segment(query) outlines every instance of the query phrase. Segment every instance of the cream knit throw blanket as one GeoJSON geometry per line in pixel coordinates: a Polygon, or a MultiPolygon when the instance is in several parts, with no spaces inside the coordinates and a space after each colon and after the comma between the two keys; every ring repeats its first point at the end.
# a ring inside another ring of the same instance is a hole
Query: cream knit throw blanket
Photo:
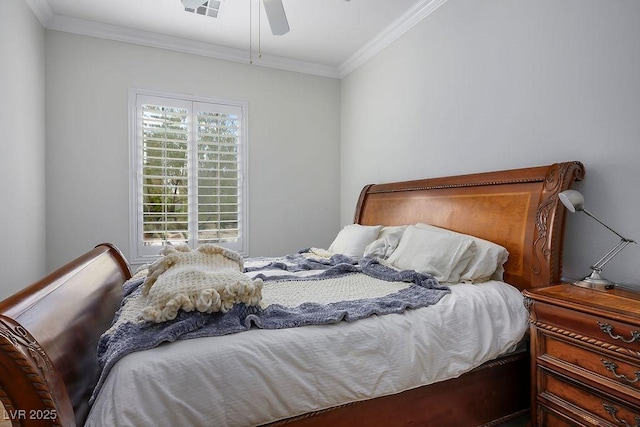
{"type": "Polygon", "coordinates": [[[142,287],[142,294],[146,297],[148,305],[142,310],[142,317],[147,321],[160,322],[175,319],[180,309],[188,312],[195,310],[206,313],[227,312],[237,303],[243,303],[249,306],[259,305],[262,298],[262,279],[252,280],[243,274],[243,261],[239,254],[216,245],[206,244],[193,251],[185,245],[168,246],[162,253],[163,257],[149,267],[148,275],[142,287]]]}

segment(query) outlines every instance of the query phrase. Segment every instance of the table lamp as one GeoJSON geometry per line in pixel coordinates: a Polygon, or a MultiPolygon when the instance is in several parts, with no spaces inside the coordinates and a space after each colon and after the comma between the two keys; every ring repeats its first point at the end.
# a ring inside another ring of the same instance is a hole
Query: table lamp
{"type": "Polygon", "coordinates": [[[584,197],[580,192],[573,190],[566,190],[558,194],[559,199],[567,209],[572,213],[580,211],[592,218],[619,237],[621,238],[620,242],[591,267],[592,273],[583,279],[574,283],[574,285],[589,288],[601,290],[612,289],[615,287],[615,283],[605,278],[601,275],[603,267],[630,243],[636,243],[635,241],[624,237],[610,227],[605,224],[584,208],[584,197]]]}

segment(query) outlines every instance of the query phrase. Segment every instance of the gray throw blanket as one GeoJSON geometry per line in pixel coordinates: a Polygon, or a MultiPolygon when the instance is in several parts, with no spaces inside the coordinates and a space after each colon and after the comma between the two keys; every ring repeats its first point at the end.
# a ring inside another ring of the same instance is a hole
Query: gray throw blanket
{"type": "MultiPolygon", "coordinates": [[[[124,287],[124,296],[120,310],[116,313],[113,326],[101,336],[98,347],[98,361],[102,371],[97,385],[90,400],[92,404],[109,371],[118,360],[132,352],[154,348],[163,343],[183,339],[218,336],[245,331],[251,328],[276,329],[313,325],[328,324],[344,321],[350,322],[374,315],[401,313],[407,309],[416,309],[434,304],[451,291],[448,287],[442,286],[431,276],[411,271],[398,271],[385,266],[370,258],[354,259],[342,256],[336,256],[325,262],[310,261],[299,255],[290,258],[279,266],[284,271],[305,270],[312,264],[313,269],[320,269],[319,273],[300,279],[276,275],[261,275],[267,287],[268,281],[281,280],[323,280],[351,274],[364,274],[381,280],[406,282],[412,284],[393,293],[381,297],[322,304],[310,302],[294,307],[287,307],[277,304],[260,307],[237,304],[227,313],[218,312],[209,314],[194,311],[190,312],[180,311],[175,319],[160,323],[125,320],[131,318],[126,313],[130,306],[136,306],[142,297],[141,288],[144,278],[128,281],[124,287]]],[[[272,270],[279,267],[273,263],[261,268],[272,270]]]]}

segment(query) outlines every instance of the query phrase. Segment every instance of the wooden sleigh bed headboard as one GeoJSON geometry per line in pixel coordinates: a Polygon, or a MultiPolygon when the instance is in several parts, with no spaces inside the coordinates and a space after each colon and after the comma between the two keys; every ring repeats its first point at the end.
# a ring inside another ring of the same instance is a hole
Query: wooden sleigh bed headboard
{"type": "Polygon", "coordinates": [[[422,222],[482,238],[499,244],[508,249],[510,255],[505,267],[505,281],[521,289],[532,288],[548,285],[560,279],[563,247],[565,211],[556,195],[570,186],[574,180],[581,180],[584,176],[584,166],[578,162],[568,162],[546,166],[386,184],[366,186],[362,191],[356,209],[355,222],[365,225],[379,224],[388,225],[398,225],[422,222]]]}
{"type": "MultiPolygon", "coordinates": [[[[108,244],[101,244],[91,251],[0,303],[0,398],[15,425],[83,425],[88,411],[88,401],[98,376],[96,355],[99,336],[109,327],[122,295],[122,284],[132,275],[128,265],[118,249],[108,244]]],[[[584,166],[579,162],[567,162],[546,166],[368,186],[364,188],[357,203],[355,222],[362,224],[399,225],[424,222],[493,241],[506,247],[510,254],[505,270],[505,280],[521,289],[545,286],[560,280],[564,232],[564,211],[556,195],[584,177],[584,166]]],[[[394,405],[394,397],[390,395],[385,404],[394,405]]]]}

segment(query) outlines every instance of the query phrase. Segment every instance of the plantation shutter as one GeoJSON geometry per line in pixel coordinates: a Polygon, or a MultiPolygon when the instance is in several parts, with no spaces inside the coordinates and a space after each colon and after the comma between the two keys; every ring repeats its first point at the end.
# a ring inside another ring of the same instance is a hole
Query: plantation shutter
{"type": "Polygon", "coordinates": [[[239,167],[239,139],[241,112],[239,108],[231,108],[219,105],[214,110],[210,104],[196,103],[195,108],[197,119],[197,162],[193,165],[196,169],[198,195],[196,208],[198,212],[197,220],[198,240],[201,243],[237,242],[239,236],[240,197],[241,177],[239,167]]]}
{"type": "Polygon", "coordinates": [[[136,215],[135,246],[138,259],[157,256],[163,245],[185,243],[194,248],[205,243],[216,243],[242,253],[246,243],[243,237],[243,230],[246,219],[243,210],[244,187],[242,174],[243,106],[160,97],[136,94],[136,150],[134,154],[136,173],[135,195],[136,215]]]}
{"type": "Polygon", "coordinates": [[[189,117],[187,108],[173,106],[162,103],[155,102],[141,104],[142,120],[142,194],[142,243],[146,246],[159,246],[168,241],[175,243],[188,241],[189,210],[188,159],[189,117]]]}

